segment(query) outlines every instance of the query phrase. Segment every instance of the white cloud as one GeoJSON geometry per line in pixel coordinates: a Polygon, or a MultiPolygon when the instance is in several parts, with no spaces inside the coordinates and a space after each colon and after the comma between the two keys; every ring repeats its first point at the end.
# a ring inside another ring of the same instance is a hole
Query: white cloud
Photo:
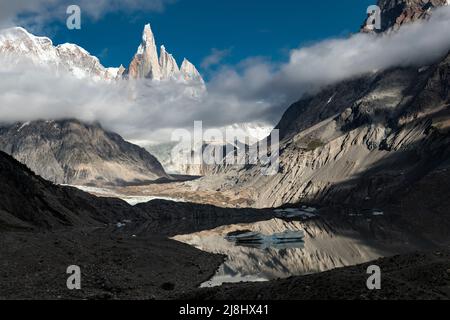
{"type": "Polygon", "coordinates": [[[24,121],[38,119],[73,118],[90,121],[98,121],[106,127],[123,135],[128,139],[143,140],[152,140],[170,137],[171,128],[192,128],[194,120],[203,120],[206,127],[224,126],[232,123],[253,121],[276,122],[286,107],[306,93],[311,93],[327,85],[366,73],[396,66],[419,66],[431,63],[446,54],[450,48],[450,8],[444,8],[435,12],[431,21],[406,26],[396,33],[386,36],[359,34],[346,39],[332,39],[310,46],[292,50],[289,61],[283,64],[276,65],[259,58],[248,59],[235,67],[221,67],[208,84],[208,94],[199,98],[186,94],[187,85],[179,83],[162,83],[137,82],[135,87],[125,81],[111,84],[80,81],[66,75],[55,76],[45,70],[30,68],[22,64],[19,68],[4,69],[0,75],[0,118],[4,121],[24,121]]]}
{"type": "Polygon", "coordinates": [[[329,39],[310,46],[299,48],[291,51],[289,62],[279,65],[275,65],[261,59],[249,59],[239,68],[224,68],[212,78],[210,86],[222,92],[236,95],[245,101],[253,100],[267,102],[274,106],[273,113],[267,114],[276,120],[279,116],[280,106],[284,106],[297,100],[306,93],[313,93],[330,84],[378,70],[383,70],[393,67],[421,66],[435,62],[450,51],[450,7],[444,7],[436,10],[430,20],[404,26],[398,32],[382,35],[358,34],[354,35],[349,38],[329,39]]]}
{"type": "Polygon", "coordinates": [[[0,0],[0,27],[3,28],[18,25],[39,30],[43,28],[48,23],[55,20],[64,22],[67,17],[66,10],[69,5],[75,4],[80,6],[83,15],[93,19],[98,19],[108,13],[118,11],[132,12],[143,11],[162,11],[166,5],[174,2],[177,0],[81,0],[75,1],[69,0],[0,0]]]}
{"type": "Polygon", "coordinates": [[[201,68],[207,69],[213,66],[220,64],[223,60],[225,58],[230,54],[231,50],[232,49],[225,49],[221,50],[219,49],[213,48],[208,56],[204,58],[201,64],[201,68]]]}
{"type": "Polygon", "coordinates": [[[85,121],[98,121],[108,129],[118,132],[129,139],[150,140],[170,139],[171,128],[189,128],[195,120],[203,120],[206,126],[220,126],[225,123],[233,123],[253,116],[253,101],[245,105],[239,98],[212,92],[200,99],[191,94],[193,87],[184,83],[164,82],[159,83],[118,81],[113,83],[79,80],[68,74],[63,73],[55,74],[44,68],[32,67],[28,64],[22,62],[13,67],[4,61],[0,61],[3,66],[11,66],[0,71],[0,119],[5,122],[27,121],[41,119],[53,119],[76,118],[85,121]]]}

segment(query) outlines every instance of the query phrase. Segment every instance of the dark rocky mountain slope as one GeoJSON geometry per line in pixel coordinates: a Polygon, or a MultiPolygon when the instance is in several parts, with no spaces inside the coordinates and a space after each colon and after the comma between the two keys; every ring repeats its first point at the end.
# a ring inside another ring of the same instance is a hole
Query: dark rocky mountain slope
{"type": "Polygon", "coordinates": [[[18,162],[10,156],[0,151],[0,230],[46,230],[67,227],[87,227],[92,226],[97,227],[127,219],[145,219],[145,215],[141,216],[126,203],[117,199],[98,198],[74,188],[57,186],[36,175],[24,165],[18,162]]]}
{"type": "MultiPolygon", "coordinates": [[[[444,55],[441,60],[429,65],[376,71],[323,88],[320,92],[305,97],[288,108],[276,128],[280,130],[280,173],[270,176],[261,175],[263,166],[225,167],[220,171],[221,177],[213,176],[204,178],[198,183],[222,190],[244,190],[252,193],[256,207],[275,207],[285,204],[303,202],[312,202],[324,205],[330,204],[351,205],[372,208],[390,203],[425,177],[433,177],[436,170],[447,170],[450,154],[450,55],[444,55]]],[[[418,1],[391,1],[379,1],[384,13],[395,4],[405,8],[413,8],[418,1]]],[[[441,183],[436,182],[442,198],[450,197],[450,190],[441,183]]],[[[436,6],[445,4],[432,1],[436,6]]]]}

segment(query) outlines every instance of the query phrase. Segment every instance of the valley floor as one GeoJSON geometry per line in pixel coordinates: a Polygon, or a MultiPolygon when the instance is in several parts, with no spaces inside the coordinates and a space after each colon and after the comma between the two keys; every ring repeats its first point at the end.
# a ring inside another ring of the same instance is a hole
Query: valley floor
{"type": "Polygon", "coordinates": [[[201,204],[207,204],[227,208],[243,208],[252,207],[254,201],[249,191],[241,190],[237,191],[215,189],[211,186],[205,187],[205,185],[194,180],[187,182],[176,182],[154,183],[131,186],[125,186],[102,188],[79,186],[74,186],[82,190],[100,197],[115,197],[123,199],[133,205],[140,202],[146,202],[155,199],[162,199],[171,200],[179,202],[189,202],[201,204]]]}
{"type": "Polygon", "coordinates": [[[208,254],[161,236],[150,235],[135,237],[130,233],[104,230],[79,230],[47,233],[0,233],[1,246],[0,251],[0,299],[147,299],[168,299],[193,288],[213,275],[214,271],[223,261],[222,257],[208,254]],[[82,290],[69,291],[65,283],[69,276],[66,272],[69,265],[78,265],[81,269],[81,282],[82,290]]]}
{"type": "Polygon", "coordinates": [[[450,254],[443,250],[438,254],[433,244],[409,234],[388,217],[379,216],[368,221],[367,217],[351,217],[334,213],[330,215],[324,210],[321,218],[301,222],[293,220],[287,221],[276,219],[271,215],[271,211],[250,209],[238,210],[163,201],[159,200],[137,206],[141,210],[152,211],[156,219],[145,224],[110,225],[103,228],[80,228],[47,232],[0,232],[0,283],[0,299],[239,299],[295,299],[412,298],[450,298],[449,283],[450,254]],[[365,287],[367,276],[365,266],[349,267],[302,277],[259,283],[238,284],[209,289],[198,289],[200,284],[210,279],[225,260],[227,252],[202,251],[192,246],[170,239],[174,238],[181,241],[187,237],[178,235],[223,233],[251,226],[265,232],[279,231],[286,227],[302,227],[308,235],[303,258],[312,263],[307,273],[316,268],[318,272],[368,261],[380,256],[388,256],[420,249],[435,252],[431,254],[416,254],[381,260],[380,264],[386,274],[386,286],[380,293],[370,293],[365,287]],[[66,286],[67,275],[66,270],[69,265],[79,265],[82,271],[82,291],[69,291],[66,286]],[[346,251],[346,256],[338,257],[341,251],[346,251]],[[325,248],[320,243],[328,243],[325,248]]]}

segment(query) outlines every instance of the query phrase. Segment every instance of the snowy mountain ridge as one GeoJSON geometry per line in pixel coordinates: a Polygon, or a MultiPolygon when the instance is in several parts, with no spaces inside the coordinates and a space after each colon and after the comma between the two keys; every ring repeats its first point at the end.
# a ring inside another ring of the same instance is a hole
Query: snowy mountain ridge
{"type": "Polygon", "coordinates": [[[0,56],[15,64],[21,63],[25,60],[36,66],[46,66],[54,68],[58,72],[66,71],[80,79],[89,78],[95,81],[104,80],[111,81],[117,76],[112,68],[106,68],[102,65],[97,57],[93,56],[84,49],[77,45],[66,43],[54,47],[52,40],[46,37],[39,37],[29,33],[26,29],[19,27],[14,27],[0,31],[0,56]]]}
{"type": "Polygon", "coordinates": [[[92,55],[85,49],[75,44],[67,43],[55,46],[50,38],[46,37],[35,36],[22,27],[16,27],[0,30],[0,57],[6,59],[14,64],[18,65],[26,61],[35,66],[54,68],[57,73],[65,71],[79,79],[91,79],[95,81],[112,81],[122,79],[147,79],[159,81],[164,80],[174,80],[189,83],[194,82],[204,85],[204,80],[194,65],[185,58],[180,68],[173,56],[162,45],[160,57],[158,55],[155,39],[149,23],[144,28],[142,42],[128,68],[121,66],[117,68],[108,68],[103,66],[98,58],[92,55]]]}

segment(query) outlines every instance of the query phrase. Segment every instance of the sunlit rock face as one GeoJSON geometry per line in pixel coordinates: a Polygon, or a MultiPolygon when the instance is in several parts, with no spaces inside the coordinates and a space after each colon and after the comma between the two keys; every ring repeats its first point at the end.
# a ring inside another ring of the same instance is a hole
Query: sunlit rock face
{"type": "Polygon", "coordinates": [[[189,60],[185,59],[184,60],[181,67],[181,73],[184,80],[189,81],[200,82],[204,82],[202,77],[196,68],[189,60]]]}
{"type": "Polygon", "coordinates": [[[160,52],[161,52],[159,60],[160,65],[163,79],[176,79],[180,77],[180,70],[175,59],[172,54],[168,53],[166,50],[165,46],[161,46],[160,52]]]}
{"type": "Polygon", "coordinates": [[[155,80],[162,80],[162,74],[158,59],[158,55],[157,50],[155,39],[151,28],[149,24],[147,24],[144,29],[142,37],[142,41],[126,73],[127,77],[134,79],[143,78],[147,78],[155,80]]]}
{"type": "Polygon", "coordinates": [[[46,179],[59,184],[85,185],[102,186],[119,185],[141,181],[151,181],[168,177],[158,160],[142,148],[127,142],[117,134],[105,130],[98,124],[88,124],[75,120],[61,120],[59,121],[36,121],[0,126],[0,150],[9,154],[32,169],[33,171],[46,179]]]}
{"type": "Polygon", "coordinates": [[[147,24],[144,29],[141,43],[137,51],[128,68],[124,73],[124,78],[137,79],[147,79],[159,81],[171,80],[182,81],[189,83],[195,83],[204,84],[204,80],[197,69],[189,60],[185,59],[179,68],[176,60],[173,55],[169,53],[164,45],[160,47],[160,54],[158,54],[155,37],[150,25],[151,24],[147,24]]]}

